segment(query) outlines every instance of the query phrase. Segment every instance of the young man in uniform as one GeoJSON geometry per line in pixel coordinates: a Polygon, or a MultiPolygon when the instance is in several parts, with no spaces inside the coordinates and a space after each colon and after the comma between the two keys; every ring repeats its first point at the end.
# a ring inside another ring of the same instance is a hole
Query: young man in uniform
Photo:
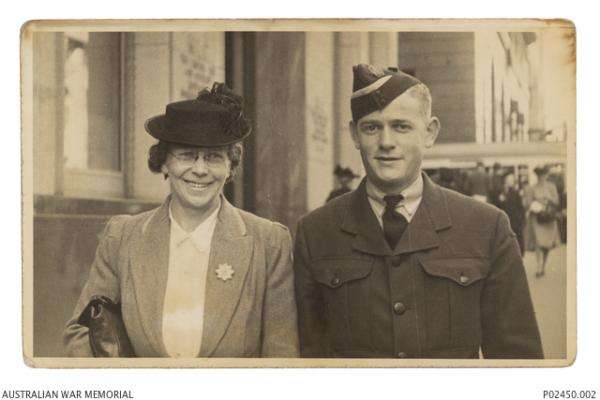
{"type": "Polygon", "coordinates": [[[506,215],[496,208],[436,185],[421,170],[424,149],[433,146],[440,129],[440,121],[431,114],[431,98],[428,88],[416,78],[403,73],[362,64],[354,67],[351,132],[356,149],[360,152],[367,175],[356,190],[335,199],[301,219],[298,224],[294,262],[301,354],[307,357],[440,358],[478,358],[481,352],[485,358],[543,358],[540,338],[518,245],[506,215]]]}

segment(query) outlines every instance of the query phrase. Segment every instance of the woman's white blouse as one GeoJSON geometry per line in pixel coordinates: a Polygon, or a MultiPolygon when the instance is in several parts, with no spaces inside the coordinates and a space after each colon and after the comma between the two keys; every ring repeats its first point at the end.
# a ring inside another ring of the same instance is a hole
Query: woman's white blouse
{"type": "Polygon", "coordinates": [[[176,222],[169,208],[170,226],[170,238],[168,276],[164,301],[162,328],[163,341],[168,355],[172,357],[197,357],[199,353],[202,339],[204,313],[205,291],[208,264],[211,243],[220,206],[213,213],[193,231],[188,233],[176,222]]]}

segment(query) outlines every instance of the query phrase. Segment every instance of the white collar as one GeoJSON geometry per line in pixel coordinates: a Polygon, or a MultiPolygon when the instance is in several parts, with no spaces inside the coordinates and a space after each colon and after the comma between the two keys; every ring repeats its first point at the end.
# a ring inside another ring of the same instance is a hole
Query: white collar
{"type": "MultiPolygon", "coordinates": [[[[423,192],[423,179],[420,173],[417,178],[406,188],[401,193],[404,198],[398,205],[396,208],[403,208],[407,213],[410,220],[417,210],[422,198],[423,192]]],[[[370,182],[370,181],[367,177],[366,186],[367,195],[372,204],[377,203],[377,211],[381,211],[382,214],[385,207],[385,203],[383,199],[386,194],[370,182]]]]}
{"type": "Polygon", "coordinates": [[[169,208],[169,217],[171,224],[171,242],[176,248],[184,241],[190,237],[198,251],[207,251],[209,250],[212,237],[216,224],[218,213],[222,206],[223,201],[221,198],[221,204],[201,223],[191,232],[186,232],[180,225],[173,216],[170,203],[169,208]]]}

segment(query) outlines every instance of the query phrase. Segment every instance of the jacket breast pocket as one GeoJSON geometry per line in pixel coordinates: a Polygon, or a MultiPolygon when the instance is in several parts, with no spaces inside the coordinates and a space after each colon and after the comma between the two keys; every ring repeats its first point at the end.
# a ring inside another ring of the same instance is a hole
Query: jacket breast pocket
{"type": "Polygon", "coordinates": [[[327,333],[331,350],[335,353],[340,350],[349,351],[369,350],[368,341],[363,340],[368,336],[367,332],[363,332],[368,326],[364,318],[369,314],[369,304],[370,284],[369,277],[373,268],[373,260],[366,259],[336,258],[319,260],[312,263],[314,278],[320,285],[326,308],[327,333]]]}
{"type": "Polygon", "coordinates": [[[485,278],[489,270],[488,260],[484,258],[466,258],[438,259],[420,259],[419,262],[425,274],[424,279],[427,341],[429,350],[449,348],[457,348],[479,346],[481,334],[480,307],[480,297],[485,278]]]}

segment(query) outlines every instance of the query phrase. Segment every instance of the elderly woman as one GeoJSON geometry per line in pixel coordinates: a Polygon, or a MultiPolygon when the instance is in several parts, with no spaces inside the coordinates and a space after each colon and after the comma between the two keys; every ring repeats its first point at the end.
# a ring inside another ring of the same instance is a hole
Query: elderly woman
{"type": "Polygon", "coordinates": [[[537,266],[536,277],[540,277],[545,275],[545,269],[548,256],[550,250],[558,245],[560,240],[556,216],[556,211],[558,210],[559,200],[558,193],[555,185],[551,182],[547,180],[548,172],[547,167],[536,167],[534,171],[537,177],[537,184],[526,188],[524,195],[524,205],[528,213],[528,227],[527,231],[528,235],[528,248],[535,251],[537,266]]]}
{"type": "Polygon", "coordinates": [[[291,238],[284,226],[235,208],[223,197],[223,187],[234,175],[243,155],[241,141],[251,132],[243,111],[242,100],[222,84],[215,83],[210,91],[206,89],[194,100],[167,104],[166,113],[147,120],[146,129],[159,142],[150,148],[148,163],[151,171],[163,174],[170,184],[170,194],[160,208],[134,216],[117,216],[110,219],[101,238],[90,274],[64,335],[67,348],[72,356],[93,357],[88,327],[81,323],[80,317],[94,296],[104,296],[120,306],[123,324],[135,355],[139,357],[295,357],[298,353],[297,325],[291,264],[291,238]]]}

